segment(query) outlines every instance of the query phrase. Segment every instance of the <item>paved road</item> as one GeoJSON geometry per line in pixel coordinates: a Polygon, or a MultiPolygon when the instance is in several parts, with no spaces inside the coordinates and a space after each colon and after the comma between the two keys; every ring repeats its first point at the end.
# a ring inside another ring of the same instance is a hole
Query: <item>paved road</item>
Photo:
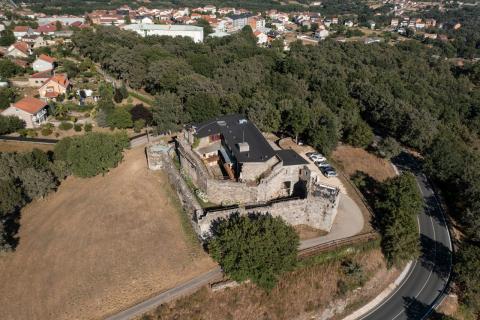
{"type": "Polygon", "coordinates": [[[132,319],[152,310],[162,304],[170,301],[181,296],[184,296],[195,291],[201,287],[217,279],[222,277],[222,272],[220,267],[216,267],[216,268],[176,287],[162,293],[147,300],[121,312],[106,318],[106,320],[123,320],[132,319]]]}
{"type": "Polygon", "coordinates": [[[436,196],[423,173],[419,169],[417,163],[405,153],[394,162],[402,170],[408,170],[414,173],[420,189],[426,203],[425,210],[419,215],[418,219],[422,249],[422,255],[413,265],[405,279],[392,294],[378,306],[359,319],[372,320],[410,320],[425,319],[433,308],[437,306],[444,296],[451,270],[452,260],[452,245],[444,216],[436,196]]]}

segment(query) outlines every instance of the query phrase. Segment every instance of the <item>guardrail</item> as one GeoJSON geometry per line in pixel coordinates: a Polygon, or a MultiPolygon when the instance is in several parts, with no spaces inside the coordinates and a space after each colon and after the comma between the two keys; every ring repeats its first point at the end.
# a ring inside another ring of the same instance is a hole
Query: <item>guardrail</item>
{"type": "Polygon", "coordinates": [[[345,238],[337,240],[333,240],[325,243],[310,247],[299,251],[298,256],[300,258],[307,258],[315,255],[319,253],[330,251],[343,247],[354,244],[362,243],[378,239],[380,235],[374,231],[370,232],[364,233],[345,238]]]}

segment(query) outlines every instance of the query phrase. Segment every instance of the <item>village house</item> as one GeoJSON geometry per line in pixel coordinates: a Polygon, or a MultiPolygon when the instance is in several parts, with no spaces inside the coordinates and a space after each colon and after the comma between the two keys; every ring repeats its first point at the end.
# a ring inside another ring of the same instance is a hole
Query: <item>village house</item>
{"type": "Polygon", "coordinates": [[[13,33],[16,38],[19,39],[23,37],[28,34],[32,34],[33,32],[32,28],[28,26],[17,26],[13,29],[13,33]]]}
{"type": "Polygon", "coordinates": [[[28,78],[29,86],[39,88],[44,85],[43,84],[51,78],[52,74],[52,70],[46,70],[48,71],[38,72],[33,74],[28,78]]]}
{"type": "Polygon", "coordinates": [[[254,34],[257,40],[257,44],[262,45],[263,45],[267,44],[268,40],[268,36],[264,33],[260,31],[255,31],[254,34]]]}
{"type": "Polygon", "coordinates": [[[29,44],[28,44],[24,42],[16,42],[9,47],[6,55],[10,57],[17,58],[28,58],[31,53],[32,53],[29,44]]]}
{"type": "Polygon", "coordinates": [[[55,66],[56,59],[47,55],[43,54],[42,54],[33,62],[32,66],[33,70],[39,72],[50,70],[54,70],[55,66]]]}
{"type": "Polygon", "coordinates": [[[44,25],[38,27],[34,32],[39,35],[54,35],[55,31],[57,31],[57,28],[56,23],[52,23],[44,25]]]}
{"type": "Polygon", "coordinates": [[[54,100],[60,95],[65,94],[69,91],[70,83],[66,74],[55,74],[44,83],[38,90],[41,98],[47,100],[51,99],[54,100]]]}
{"type": "Polygon", "coordinates": [[[35,128],[45,122],[47,118],[47,110],[48,104],[41,100],[31,97],[26,97],[15,103],[11,104],[8,108],[4,110],[1,114],[5,116],[15,116],[25,121],[26,128],[35,128]]]}
{"type": "Polygon", "coordinates": [[[21,41],[24,42],[28,43],[32,49],[35,49],[47,46],[47,43],[43,36],[35,35],[31,34],[33,35],[27,35],[23,37],[22,37],[21,41]]]}

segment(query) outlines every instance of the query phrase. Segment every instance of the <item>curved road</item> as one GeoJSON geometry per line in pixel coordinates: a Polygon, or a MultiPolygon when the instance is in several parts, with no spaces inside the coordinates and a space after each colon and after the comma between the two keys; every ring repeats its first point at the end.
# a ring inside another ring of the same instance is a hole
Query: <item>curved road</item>
{"type": "Polygon", "coordinates": [[[429,184],[425,175],[420,171],[418,163],[403,152],[400,157],[394,161],[398,168],[410,171],[414,174],[425,202],[425,208],[418,217],[422,253],[419,259],[414,262],[406,277],[391,295],[365,315],[357,319],[368,320],[409,320],[426,319],[444,298],[452,267],[452,245],[447,225],[442,209],[434,192],[429,184]]]}

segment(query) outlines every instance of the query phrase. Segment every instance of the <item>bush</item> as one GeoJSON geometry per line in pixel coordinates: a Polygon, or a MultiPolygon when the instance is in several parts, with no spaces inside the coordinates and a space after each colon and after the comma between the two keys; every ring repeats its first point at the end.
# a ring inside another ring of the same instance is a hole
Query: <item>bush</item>
{"type": "Polygon", "coordinates": [[[41,131],[41,135],[44,136],[48,136],[52,134],[53,133],[52,129],[46,128],[42,128],[41,131]]]}
{"type": "Polygon", "coordinates": [[[86,123],[84,126],[84,131],[87,132],[91,132],[93,127],[91,123],[86,123]]]}
{"type": "Polygon", "coordinates": [[[77,124],[77,122],[74,126],[74,130],[77,132],[80,132],[82,129],[82,124],[77,124]]]}
{"type": "Polygon", "coordinates": [[[25,128],[25,122],[19,118],[14,116],[6,116],[0,115],[0,134],[7,134],[15,132],[25,128]]]}
{"type": "Polygon", "coordinates": [[[287,225],[281,218],[268,215],[258,215],[242,216],[233,215],[227,220],[220,220],[213,228],[213,237],[208,244],[210,254],[221,266],[225,273],[235,280],[240,282],[248,279],[263,288],[269,290],[275,286],[279,275],[294,268],[297,261],[297,248],[299,244],[298,236],[292,227],[287,225]]]}
{"type": "Polygon", "coordinates": [[[65,131],[67,131],[73,128],[73,124],[69,122],[61,122],[60,126],[59,124],[59,129],[65,131]]]}
{"type": "Polygon", "coordinates": [[[139,133],[145,126],[145,120],[141,119],[134,121],[134,132],[139,133]]]}

